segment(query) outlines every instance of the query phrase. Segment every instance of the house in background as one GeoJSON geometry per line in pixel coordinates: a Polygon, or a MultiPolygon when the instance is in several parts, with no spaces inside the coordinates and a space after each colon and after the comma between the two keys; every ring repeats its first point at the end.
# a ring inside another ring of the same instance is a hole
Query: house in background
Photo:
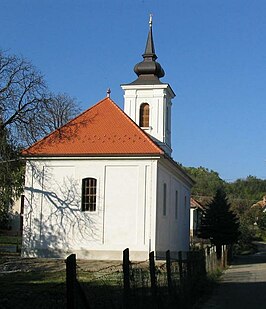
{"type": "Polygon", "coordinates": [[[264,213],[266,210],[266,195],[264,195],[262,199],[262,200],[259,201],[251,206],[251,208],[254,208],[255,207],[263,211],[264,213]]]}
{"type": "Polygon", "coordinates": [[[154,251],[157,258],[164,256],[164,252],[169,249],[174,256],[179,250],[189,250],[189,233],[190,191],[194,182],[189,176],[171,157],[171,116],[172,100],[175,95],[169,84],[161,82],[160,78],[164,76],[164,71],[156,59],[152,31],[151,22],[143,61],[136,65],[134,69],[138,77],[133,83],[121,85],[124,92],[124,112],[111,100],[109,90],[105,98],[62,127],[22,152],[27,160],[26,171],[22,255],[26,257],[65,257],[71,253],[76,253],[78,258],[93,259],[122,259],[122,250],[130,248],[130,258],[134,260],[146,260],[150,251],[154,251]]]}
{"type": "Polygon", "coordinates": [[[266,213],[266,195],[264,195],[261,200],[257,202],[251,206],[251,210],[252,208],[254,212],[253,211],[254,219],[254,225],[257,226],[258,224],[259,218],[261,213],[266,213]]]}
{"type": "Polygon", "coordinates": [[[196,200],[192,198],[190,198],[190,236],[192,239],[196,237],[201,223],[201,219],[204,212],[204,208],[202,204],[196,200]]]}

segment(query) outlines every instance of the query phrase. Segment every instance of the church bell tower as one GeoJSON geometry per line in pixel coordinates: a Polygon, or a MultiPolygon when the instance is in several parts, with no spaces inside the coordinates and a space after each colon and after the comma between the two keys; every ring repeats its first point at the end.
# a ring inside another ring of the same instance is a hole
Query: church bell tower
{"type": "Polygon", "coordinates": [[[134,70],[138,77],[136,80],[129,84],[120,85],[124,91],[124,110],[127,115],[148,134],[170,157],[172,152],[171,145],[171,108],[172,104],[171,100],[175,97],[175,95],[169,84],[163,83],[159,80],[165,74],[160,64],[156,61],[157,57],[155,53],[152,30],[152,17],[150,17],[149,26],[149,31],[145,51],[143,55],[143,61],[135,65],[134,70]]]}

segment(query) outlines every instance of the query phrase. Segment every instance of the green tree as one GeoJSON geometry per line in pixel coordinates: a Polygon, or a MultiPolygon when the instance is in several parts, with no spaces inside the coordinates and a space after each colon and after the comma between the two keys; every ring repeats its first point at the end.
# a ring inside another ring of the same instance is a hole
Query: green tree
{"type": "Polygon", "coordinates": [[[261,230],[266,231],[266,212],[260,211],[259,216],[258,214],[257,222],[258,226],[261,230]]]}
{"type": "Polygon", "coordinates": [[[0,137],[0,200],[0,227],[4,228],[7,226],[8,222],[9,213],[13,204],[14,200],[22,193],[22,189],[24,169],[23,166],[25,165],[19,159],[19,150],[14,147],[14,143],[11,143],[8,137],[6,130],[2,130],[0,137]]]}
{"type": "Polygon", "coordinates": [[[233,199],[237,201],[242,204],[247,204],[250,206],[260,200],[263,195],[265,195],[266,191],[266,180],[259,179],[254,176],[248,176],[247,178],[243,179],[238,179],[234,182],[226,184],[226,192],[228,193],[228,197],[233,199]]]}
{"type": "Polygon", "coordinates": [[[210,239],[211,243],[216,246],[217,250],[217,257],[220,258],[221,256],[221,249],[222,245],[226,245],[235,243],[238,239],[239,235],[239,224],[238,219],[234,213],[230,209],[230,204],[227,199],[226,194],[222,189],[218,189],[213,199],[207,206],[206,211],[202,219],[199,233],[199,237],[206,239],[210,239]]]}
{"type": "Polygon", "coordinates": [[[205,204],[210,201],[210,200],[215,194],[218,188],[219,189],[223,189],[225,185],[225,182],[220,178],[218,173],[201,166],[196,168],[194,167],[185,167],[185,169],[192,177],[196,182],[192,189],[192,195],[198,200],[202,203],[205,204]]]}

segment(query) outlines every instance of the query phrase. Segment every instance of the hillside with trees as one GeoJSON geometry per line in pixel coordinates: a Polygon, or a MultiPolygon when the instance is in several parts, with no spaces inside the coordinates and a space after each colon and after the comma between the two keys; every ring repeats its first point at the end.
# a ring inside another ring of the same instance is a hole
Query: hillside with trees
{"type": "Polygon", "coordinates": [[[266,193],[266,180],[259,179],[254,176],[249,176],[244,179],[238,179],[233,182],[227,182],[220,178],[219,173],[208,169],[204,167],[183,167],[192,177],[196,182],[195,186],[192,189],[192,195],[197,199],[203,202],[212,198],[213,198],[218,188],[219,189],[224,189],[229,199],[231,204],[234,204],[236,208],[242,205],[251,206],[262,198],[266,193]]]}
{"type": "Polygon", "coordinates": [[[266,194],[266,180],[259,179],[254,176],[249,176],[244,179],[238,179],[233,182],[227,182],[220,178],[219,174],[216,172],[203,167],[188,167],[184,169],[192,176],[192,178],[196,181],[196,185],[192,188],[192,196],[201,203],[206,206],[211,203],[216,194],[217,190],[222,190],[225,192],[230,204],[230,209],[238,218],[240,224],[239,228],[240,232],[239,246],[243,249],[250,247],[251,242],[254,238],[258,237],[266,240],[266,212],[261,211],[265,208],[253,205],[262,200],[262,199],[266,194]]]}

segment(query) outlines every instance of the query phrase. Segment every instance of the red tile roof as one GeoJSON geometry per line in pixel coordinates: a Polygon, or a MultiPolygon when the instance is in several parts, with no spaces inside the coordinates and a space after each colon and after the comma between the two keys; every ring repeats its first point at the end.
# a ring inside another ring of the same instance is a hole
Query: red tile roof
{"type": "Polygon", "coordinates": [[[199,209],[204,210],[204,208],[201,203],[200,203],[191,197],[190,200],[190,207],[193,208],[201,208],[199,209]]]}
{"type": "Polygon", "coordinates": [[[72,120],[65,125],[23,151],[21,155],[30,156],[74,156],[117,155],[164,154],[163,150],[142,130],[110,99],[106,98],[101,101],[72,120]]]}

